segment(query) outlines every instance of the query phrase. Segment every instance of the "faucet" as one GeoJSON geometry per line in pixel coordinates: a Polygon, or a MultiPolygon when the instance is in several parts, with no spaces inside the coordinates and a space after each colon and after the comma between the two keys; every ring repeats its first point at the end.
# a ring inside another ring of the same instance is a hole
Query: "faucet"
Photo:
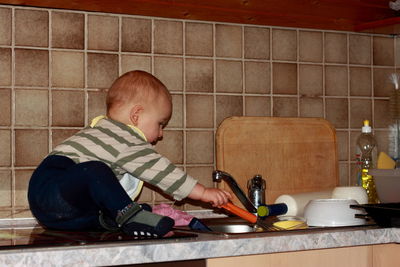
{"type": "Polygon", "coordinates": [[[247,197],[235,180],[231,175],[225,172],[219,170],[215,170],[212,175],[214,183],[215,182],[219,182],[223,179],[230,187],[233,192],[248,211],[252,213],[256,213],[257,211],[256,207],[254,205],[247,197]]]}

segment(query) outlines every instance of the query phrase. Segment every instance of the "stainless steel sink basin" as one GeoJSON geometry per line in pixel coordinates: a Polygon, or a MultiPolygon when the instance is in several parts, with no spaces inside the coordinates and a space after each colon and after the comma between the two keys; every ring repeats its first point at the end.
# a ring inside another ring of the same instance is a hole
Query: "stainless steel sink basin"
{"type": "MultiPolygon", "coordinates": [[[[209,225],[209,228],[214,232],[232,234],[246,233],[257,232],[258,228],[250,225],[242,224],[223,224],[219,225],[209,225]]],[[[262,231],[262,229],[258,230],[261,231],[262,231]]]]}
{"type": "MultiPolygon", "coordinates": [[[[200,219],[204,224],[212,230],[212,232],[206,232],[212,234],[240,234],[260,232],[268,232],[266,230],[237,217],[228,217],[226,218],[218,218],[200,219]]],[[[182,228],[181,226],[176,228],[182,230],[186,230],[193,231],[186,227],[182,228]]]]}

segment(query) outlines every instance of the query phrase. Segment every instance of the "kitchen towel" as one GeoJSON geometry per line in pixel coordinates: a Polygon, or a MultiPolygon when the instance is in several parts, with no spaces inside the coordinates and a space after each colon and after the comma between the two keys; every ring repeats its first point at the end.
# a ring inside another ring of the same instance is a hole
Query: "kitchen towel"
{"type": "Polygon", "coordinates": [[[288,209],[287,213],[284,215],[295,216],[303,216],[304,214],[304,208],[308,203],[310,200],[317,199],[327,199],[331,198],[333,189],[329,190],[321,191],[295,194],[285,194],[278,197],[275,201],[275,203],[284,203],[287,205],[288,209]]]}

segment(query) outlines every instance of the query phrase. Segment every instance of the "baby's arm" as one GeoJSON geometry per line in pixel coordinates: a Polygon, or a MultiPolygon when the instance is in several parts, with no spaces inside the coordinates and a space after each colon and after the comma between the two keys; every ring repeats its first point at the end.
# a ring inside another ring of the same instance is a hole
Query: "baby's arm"
{"type": "Polygon", "coordinates": [[[190,198],[194,200],[199,200],[207,203],[211,203],[213,207],[219,207],[222,205],[227,203],[229,199],[233,198],[232,197],[230,193],[226,191],[215,188],[208,188],[201,184],[197,183],[191,192],[188,196],[190,198]]]}

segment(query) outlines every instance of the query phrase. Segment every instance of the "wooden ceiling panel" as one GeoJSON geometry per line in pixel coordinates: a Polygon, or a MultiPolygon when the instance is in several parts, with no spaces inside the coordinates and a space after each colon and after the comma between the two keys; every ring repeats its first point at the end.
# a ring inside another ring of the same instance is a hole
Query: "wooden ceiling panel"
{"type": "Polygon", "coordinates": [[[87,11],[103,12],[182,19],[238,23],[263,25],[331,30],[356,31],[359,25],[395,17],[395,12],[388,7],[389,0],[124,0],[120,1],[110,0],[72,0],[68,1],[62,0],[0,0],[0,4],[54,8],[87,11]]]}

